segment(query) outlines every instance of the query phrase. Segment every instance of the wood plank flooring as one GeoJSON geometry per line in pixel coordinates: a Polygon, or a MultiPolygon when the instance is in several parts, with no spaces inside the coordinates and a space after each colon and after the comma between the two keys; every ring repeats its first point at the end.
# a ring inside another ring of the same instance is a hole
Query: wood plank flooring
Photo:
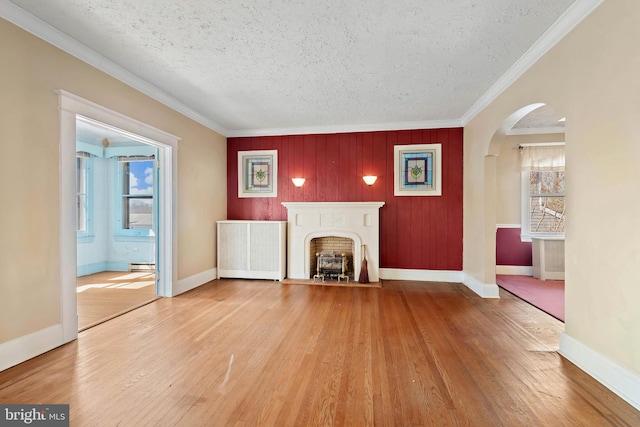
{"type": "Polygon", "coordinates": [[[79,340],[0,373],[0,403],[69,403],[72,426],[372,426],[604,426],[640,426],[640,413],[556,353],[562,323],[502,290],[500,299],[485,301],[460,284],[385,281],[381,289],[286,285],[270,281],[218,280],[175,298],[164,298],[80,333],[79,340]]]}
{"type": "Polygon", "coordinates": [[[155,272],[133,272],[105,271],[99,273],[83,276],[77,278],[77,297],[79,332],[142,306],[159,298],[155,293],[155,272]]]}

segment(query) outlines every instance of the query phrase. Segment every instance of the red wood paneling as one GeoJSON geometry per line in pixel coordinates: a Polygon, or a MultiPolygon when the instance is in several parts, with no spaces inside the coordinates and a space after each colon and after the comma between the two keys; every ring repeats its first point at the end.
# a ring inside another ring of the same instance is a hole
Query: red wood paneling
{"type": "Polygon", "coordinates": [[[522,242],[520,236],[521,232],[521,228],[498,228],[496,235],[496,265],[524,266],[532,266],[532,242],[522,242]]]}
{"type": "Polygon", "coordinates": [[[381,210],[380,249],[381,267],[434,270],[462,270],[462,199],[463,133],[461,128],[440,129],[268,137],[228,138],[228,210],[228,219],[287,220],[287,211],[280,203],[284,201],[328,202],[333,201],[382,201],[386,203],[381,210]],[[443,192],[441,197],[394,197],[394,145],[437,143],[442,143],[443,192]],[[278,149],[278,197],[238,199],[237,194],[237,152],[252,149],[278,149]],[[377,181],[371,188],[363,182],[362,175],[373,174],[379,176],[377,181]],[[290,180],[298,175],[307,179],[302,188],[295,188],[290,180]]]}

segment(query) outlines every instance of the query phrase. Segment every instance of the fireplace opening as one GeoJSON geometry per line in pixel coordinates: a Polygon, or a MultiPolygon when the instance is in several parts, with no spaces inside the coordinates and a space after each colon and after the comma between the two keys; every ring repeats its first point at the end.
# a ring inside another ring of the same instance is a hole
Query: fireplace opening
{"type": "Polygon", "coordinates": [[[344,280],[348,282],[354,280],[354,266],[353,257],[355,250],[355,243],[353,239],[343,237],[331,236],[325,236],[312,239],[309,244],[309,262],[310,270],[307,277],[316,279],[344,280]]]}

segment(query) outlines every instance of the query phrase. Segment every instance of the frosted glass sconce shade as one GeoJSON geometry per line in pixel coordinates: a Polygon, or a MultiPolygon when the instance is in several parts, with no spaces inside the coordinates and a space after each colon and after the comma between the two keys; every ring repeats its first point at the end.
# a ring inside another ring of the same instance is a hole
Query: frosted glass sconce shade
{"type": "Polygon", "coordinates": [[[370,186],[374,184],[376,181],[377,180],[377,176],[367,175],[368,176],[363,176],[363,179],[366,184],[370,186]]]}
{"type": "Polygon", "coordinates": [[[304,183],[305,182],[305,178],[292,178],[292,180],[293,184],[297,187],[301,187],[304,183]]]}

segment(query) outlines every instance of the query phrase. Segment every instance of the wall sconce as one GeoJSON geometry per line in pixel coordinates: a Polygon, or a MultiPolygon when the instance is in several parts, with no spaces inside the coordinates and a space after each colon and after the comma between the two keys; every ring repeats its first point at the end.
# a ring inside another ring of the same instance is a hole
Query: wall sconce
{"type": "Polygon", "coordinates": [[[376,182],[377,178],[377,176],[369,175],[365,176],[363,176],[363,179],[366,184],[370,186],[374,184],[376,182]]]}
{"type": "Polygon", "coordinates": [[[301,187],[304,183],[305,182],[305,178],[292,178],[292,180],[293,184],[297,187],[301,187]]]}

